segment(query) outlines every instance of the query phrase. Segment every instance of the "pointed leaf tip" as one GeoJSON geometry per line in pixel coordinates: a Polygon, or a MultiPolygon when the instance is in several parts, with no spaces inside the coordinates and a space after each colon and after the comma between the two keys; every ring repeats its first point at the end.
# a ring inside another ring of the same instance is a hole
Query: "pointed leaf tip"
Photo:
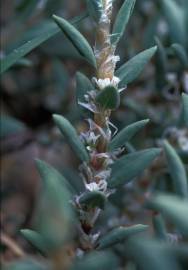
{"type": "Polygon", "coordinates": [[[138,224],[128,227],[122,227],[116,228],[111,231],[101,238],[99,241],[97,249],[100,249],[109,248],[109,247],[119,243],[123,242],[130,237],[138,233],[140,233],[146,230],[147,230],[148,226],[146,225],[138,224]]]}
{"type": "Polygon", "coordinates": [[[140,130],[145,127],[146,124],[150,121],[149,119],[145,119],[134,123],[127,126],[123,129],[114,137],[110,143],[109,147],[110,151],[114,151],[116,149],[121,147],[126,144],[127,140],[128,141],[140,130]]]}
{"type": "Polygon", "coordinates": [[[184,166],[180,158],[173,147],[167,142],[169,141],[165,141],[164,144],[164,148],[165,154],[167,158],[167,162],[170,175],[173,181],[174,189],[176,193],[180,196],[184,198],[188,198],[188,185],[186,173],[184,166]]]}
{"type": "Polygon", "coordinates": [[[152,149],[148,149],[132,153],[124,156],[117,160],[112,166],[112,171],[111,176],[108,182],[108,187],[111,188],[115,188],[119,186],[123,185],[127,183],[137,176],[141,174],[153,161],[161,152],[161,149],[155,148],[150,148],[152,149]]]}
{"type": "Polygon", "coordinates": [[[126,85],[130,83],[138,77],[143,70],[146,65],[152,57],[156,52],[157,50],[157,46],[154,46],[138,54],[132,58],[127,62],[120,67],[116,72],[116,76],[120,78],[121,79],[120,86],[120,87],[124,87],[126,85]]]}
{"type": "Polygon", "coordinates": [[[81,56],[83,56],[90,64],[96,68],[96,60],[93,51],[91,47],[83,35],[70,23],[66,20],[61,17],[54,15],[52,17],[56,23],[67,37],[71,42],[76,49],[77,49],[81,56]]]}
{"type": "Polygon", "coordinates": [[[63,117],[64,116],[57,115],[53,115],[53,118],[55,123],[71,147],[72,149],[81,160],[87,162],[89,161],[89,156],[85,147],[78,135],[75,129],[68,120],[63,117]]]}

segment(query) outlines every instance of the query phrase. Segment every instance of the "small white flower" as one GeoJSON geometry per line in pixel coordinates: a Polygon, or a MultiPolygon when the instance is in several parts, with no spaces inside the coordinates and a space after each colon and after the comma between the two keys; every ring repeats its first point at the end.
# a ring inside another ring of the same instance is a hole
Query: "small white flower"
{"type": "Polygon", "coordinates": [[[99,183],[94,182],[87,184],[86,182],[85,185],[86,189],[92,192],[93,191],[103,191],[103,192],[107,190],[107,182],[105,180],[101,180],[100,182],[99,180],[99,183]]]}
{"type": "Polygon", "coordinates": [[[98,79],[97,81],[97,78],[93,78],[94,83],[100,88],[98,89],[102,89],[101,90],[108,86],[112,86],[117,87],[120,81],[121,80],[117,77],[115,75],[112,79],[111,81],[109,78],[102,79],[98,79]]]}
{"type": "Polygon", "coordinates": [[[98,185],[97,183],[93,182],[92,183],[86,184],[85,185],[86,189],[90,191],[98,191],[99,190],[98,185]]]}

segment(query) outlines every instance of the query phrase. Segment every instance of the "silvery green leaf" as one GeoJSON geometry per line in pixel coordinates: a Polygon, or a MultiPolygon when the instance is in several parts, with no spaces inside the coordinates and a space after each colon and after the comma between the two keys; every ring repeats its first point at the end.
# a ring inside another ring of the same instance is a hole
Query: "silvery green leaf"
{"type": "Polygon", "coordinates": [[[156,46],[142,52],[138,54],[132,58],[118,69],[115,74],[116,74],[116,76],[120,78],[121,82],[120,83],[120,87],[124,87],[125,85],[130,83],[138,77],[143,70],[146,65],[155,53],[157,51],[157,47],[156,46]]]}
{"type": "Polygon", "coordinates": [[[89,209],[95,208],[98,207],[101,209],[105,209],[104,208],[106,202],[106,198],[104,194],[105,193],[103,193],[99,191],[91,191],[93,192],[89,192],[82,194],[84,195],[81,195],[79,199],[79,203],[83,206],[84,206],[89,209]]]}
{"type": "Polygon", "coordinates": [[[117,187],[125,184],[132,180],[135,177],[141,174],[152,162],[156,157],[160,154],[161,150],[156,148],[152,148],[150,149],[144,150],[132,153],[124,156],[117,160],[112,166],[112,171],[111,176],[108,182],[108,187],[111,188],[115,188],[117,187]]]}
{"type": "Polygon", "coordinates": [[[149,121],[149,119],[145,119],[147,120],[142,120],[129,125],[123,129],[114,137],[110,143],[109,147],[110,151],[114,151],[116,149],[121,147],[126,144],[126,142],[130,140],[138,131],[145,127],[145,126],[149,121]]]}
{"type": "Polygon", "coordinates": [[[70,23],[66,20],[62,18],[55,15],[53,15],[53,18],[54,20],[63,32],[72,43],[76,49],[77,49],[81,56],[83,56],[92,66],[96,67],[96,60],[92,49],[87,41],[83,35],[70,23]]]}
{"type": "Polygon", "coordinates": [[[174,189],[177,194],[183,198],[188,198],[188,180],[187,178],[185,169],[183,164],[180,158],[173,147],[166,141],[164,144],[164,149],[168,166],[169,172],[171,177],[173,181],[174,189]]]}
{"type": "Polygon", "coordinates": [[[99,92],[96,97],[96,103],[100,105],[101,107],[102,108],[106,110],[107,109],[113,110],[118,108],[120,104],[120,95],[118,91],[118,89],[113,86],[108,86],[106,87],[100,91],[99,92]]]}
{"type": "Polygon", "coordinates": [[[167,20],[171,35],[171,37],[172,41],[184,45],[186,44],[186,39],[187,35],[186,30],[186,11],[180,3],[178,3],[174,0],[160,0],[163,12],[165,16],[166,21],[167,20]]]}
{"type": "Polygon", "coordinates": [[[167,233],[165,225],[163,218],[160,213],[154,213],[152,218],[153,224],[155,235],[158,239],[165,240],[166,242],[167,238],[167,233]]]}
{"type": "Polygon", "coordinates": [[[26,240],[27,240],[36,248],[44,254],[47,254],[48,253],[48,249],[47,244],[39,233],[35,231],[28,229],[24,229],[22,230],[21,231],[22,235],[24,236],[26,240]]]}
{"type": "Polygon", "coordinates": [[[167,56],[167,54],[164,47],[162,43],[158,37],[156,37],[155,40],[157,46],[156,59],[155,57],[156,69],[156,83],[157,89],[159,89],[161,91],[167,83],[167,81],[166,76],[168,71],[167,66],[168,61],[167,56]]]}
{"type": "Polygon", "coordinates": [[[180,269],[176,260],[173,253],[171,251],[169,245],[161,243],[161,241],[158,241],[141,237],[133,236],[132,238],[128,239],[124,247],[126,256],[135,262],[139,269],[144,270],[176,270],[180,270],[180,269]]]}
{"type": "Polygon", "coordinates": [[[66,92],[69,80],[69,76],[67,71],[65,67],[62,62],[58,59],[54,59],[53,64],[52,62],[53,72],[53,77],[55,85],[55,89],[56,88],[58,93],[61,97],[65,97],[66,96],[66,92]]]}
{"type": "Polygon", "coordinates": [[[113,31],[111,41],[113,45],[116,45],[120,39],[122,37],[128,23],[130,17],[133,11],[136,0],[124,0],[124,2],[120,9],[118,13],[113,27],[113,31]]]}
{"type": "Polygon", "coordinates": [[[113,270],[118,269],[119,265],[119,263],[117,257],[111,252],[101,252],[103,251],[97,252],[96,251],[88,253],[80,259],[77,259],[71,268],[71,270],[106,270],[104,269],[113,270]]]}
{"type": "Polygon", "coordinates": [[[184,199],[177,197],[179,196],[163,194],[158,194],[158,195],[152,198],[148,201],[147,206],[155,210],[160,211],[162,215],[167,217],[169,220],[175,224],[182,234],[188,236],[188,198],[184,199]]]}
{"type": "Polygon", "coordinates": [[[78,135],[76,131],[69,121],[62,116],[58,115],[53,115],[53,120],[54,118],[55,123],[70,145],[72,149],[75,153],[82,161],[86,161],[87,162],[89,161],[89,157],[86,149],[84,145],[78,135]]]}
{"type": "Polygon", "coordinates": [[[127,240],[131,236],[141,232],[146,231],[148,227],[147,225],[146,225],[139,224],[128,227],[122,227],[116,228],[109,232],[104,236],[100,238],[97,247],[97,249],[103,249],[108,248],[116,244],[121,243],[127,240]]]}
{"type": "MultiPolygon", "coordinates": [[[[56,35],[61,30],[55,25],[49,25],[47,29],[45,31],[42,28],[40,32],[37,32],[37,36],[28,41],[24,41],[24,44],[17,48],[16,49],[1,60],[1,73],[3,73],[16,63],[17,61],[26,55],[31,51],[43,43],[48,40],[52,37],[56,35]]],[[[85,18],[86,15],[85,14],[83,15],[73,19],[72,22],[75,23],[79,21],[84,18],[85,18]]]]}
{"type": "Polygon", "coordinates": [[[188,126],[188,94],[183,93],[182,95],[183,107],[183,114],[184,122],[187,128],[188,126]]]}
{"type": "Polygon", "coordinates": [[[53,181],[54,177],[56,179],[64,185],[68,190],[71,194],[74,193],[74,189],[73,188],[66,178],[56,169],[45,162],[41,160],[37,160],[37,167],[40,173],[41,177],[48,179],[50,180],[48,181],[53,181]]]}
{"type": "Polygon", "coordinates": [[[46,164],[39,160],[36,163],[42,182],[41,192],[39,197],[34,225],[34,229],[39,233],[46,244],[49,251],[50,252],[58,248],[63,246],[65,242],[71,238],[73,234],[73,225],[75,221],[74,218],[74,212],[72,206],[70,202],[71,197],[69,192],[65,184],[60,180],[62,180],[56,172],[50,171],[49,167],[46,167],[46,164]],[[70,233],[70,229],[71,231],[71,236],[70,233]]]}
{"type": "Polygon", "coordinates": [[[188,69],[188,55],[184,47],[180,44],[174,43],[176,44],[172,44],[171,47],[173,50],[175,54],[179,60],[183,67],[183,68],[188,69]]]}
{"type": "Polygon", "coordinates": [[[16,119],[9,116],[3,115],[1,115],[0,122],[0,138],[3,138],[7,136],[13,135],[17,133],[22,132],[26,130],[26,126],[23,123],[16,119]]]}
{"type": "Polygon", "coordinates": [[[44,263],[38,262],[38,261],[31,258],[25,258],[21,260],[19,259],[15,261],[17,262],[13,262],[6,264],[4,265],[6,266],[3,266],[2,270],[50,270],[50,267],[44,263]]]}

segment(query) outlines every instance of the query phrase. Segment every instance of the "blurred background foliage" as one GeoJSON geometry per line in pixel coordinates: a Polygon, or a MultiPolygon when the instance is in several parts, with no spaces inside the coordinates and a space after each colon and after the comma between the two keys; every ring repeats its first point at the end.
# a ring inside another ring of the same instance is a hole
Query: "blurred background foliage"
{"type": "MultiPolygon", "coordinates": [[[[24,239],[20,233],[20,229],[32,225],[40,182],[34,163],[34,159],[39,158],[53,165],[71,181],[79,192],[83,187],[76,171],[78,164],[74,155],[62,138],[52,122],[52,113],[60,113],[71,121],[80,130],[84,129],[83,114],[76,104],[75,83],[75,73],[79,70],[89,77],[93,77],[93,70],[83,61],[69,41],[61,33],[57,33],[18,61],[2,74],[1,81],[1,162],[2,210],[1,214],[2,226],[2,239],[1,256],[3,261],[9,261],[18,257],[23,250],[34,254],[34,250],[24,239]],[[21,250],[16,246],[12,251],[10,242],[17,243],[21,250]]],[[[151,119],[146,128],[127,144],[127,148],[130,152],[152,146],[161,146],[161,140],[167,138],[178,152],[187,170],[188,164],[188,131],[183,120],[181,96],[183,92],[188,93],[188,20],[188,0],[165,1],[159,0],[138,0],[126,33],[117,48],[121,58],[119,66],[139,52],[156,44],[158,48],[157,54],[145,68],[140,77],[123,92],[120,109],[112,114],[113,122],[119,129],[133,122],[147,118],[151,119]]],[[[24,43],[29,41],[54,28],[51,17],[53,13],[70,20],[78,15],[85,14],[84,18],[75,24],[92,45],[94,40],[94,27],[87,15],[84,0],[73,1],[57,0],[7,0],[1,2],[1,60],[24,43]]],[[[140,208],[145,196],[154,189],[171,191],[172,187],[169,174],[167,170],[165,158],[161,156],[159,160],[148,170],[143,174],[139,183],[120,188],[116,194],[111,197],[111,205],[100,218],[99,227],[106,222],[106,216],[112,216],[108,225],[109,229],[120,222],[128,225],[132,222],[149,222],[149,212],[140,208]]],[[[123,1],[116,0],[114,6],[114,15],[123,1]]],[[[175,233],[172,238],[179,238],[175,233]]]]}

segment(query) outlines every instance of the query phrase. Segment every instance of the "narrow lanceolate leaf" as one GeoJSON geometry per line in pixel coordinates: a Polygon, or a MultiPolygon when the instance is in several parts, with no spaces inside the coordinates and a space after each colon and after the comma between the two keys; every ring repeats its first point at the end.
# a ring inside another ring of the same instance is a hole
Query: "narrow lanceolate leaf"
{"type": "Polygon", "coordinates": [[[76,49],[77,49],[81,56],[83,56],[92,66],[96,67],[96,60],[92,49],[87,41],[81,33],[71,24],[66,20],[62,18],[55,15],[53,15],[53,18],[54,20],[63,32],[72,43],[76,49]]]}
{"type": "MultiPolygon", "coordinates": [[[[43,43],[57,34],[61,30],[55,25],[49,24],[49,29],[48,29],[45,31],[42,29],[39,33],[38,32],[36,37],[26,42],[22,45],[9,54],[1,60],[1,73],[5,72],[7,70],[12,66],[20,59],[26,55],[34,49],[43,43]]],[[[86,17],[86,14],[83,15],[78,17],[77,17],[72,20],[72,23],[75,23],[86,17]]]]}
{"type": "Polygon", "coordinates": [[[183,198],[188,198],[188,180],[186,176],[186,172],[182,162],[180,158],[173,147],[166,141],[164,144],[164,148],[167,161],[168,165],[169,172],[171,177],[173,181],[174,189],[177,194],[183,198]]]}
{"type": "Polygon", "coordinates": [[[49,268],[47,264],[42,262],[38,262],[40,261],[32,258],[30,258],[29,256],[23,259],[17,260],[13,262],[6,264],[7,265],[2,267],[4,268],[1,270],[49,270],[49,268]]]}
{"type": "Polygon", "coordinates": [[[34,224],[35,229],[41,236],[47,244],[47,247],[49,252],[63,245],[66,241],[72,237],[69,233],[71,227],[73,231],[74,212],[70,200],[71,198],[70,193],[67,188],[62,182],[60,178],[56,177],[56,173],[53,178],[51,172],[48,176],[48,170],[41,161],[37,161],[37,166],[42,182],[41,192],[38,203],[37,207],[36,216],[34,224]]]}
{"type": "Polygon", "coordinates": [[[120,88],[122,85],[122,87],[129,83],[130,83],[138,77],[146,65],[155,53],[157,49],[157,47],[156,46],[142,52],[138,54],[123,65],[116,71],[116,76],[120,78],[121,82],[120,83],[120,88]]]}
{"type": "Polygon", "coordinates": [[[55,123],[60,130],[63,135],[70,145],[72,149],[78,157],[79,158],[83,161],[89,162],[89,156],[84,145],[77,134],[76,130],[74,128],[69,121],[62,116],[58,115],[53,115],[53,120],[54,118],[55,123]]]}
{"type": "Polygon", "coordinates": [[[88,11],[90,15],[95,21],[97,23],[99,22],[103,13],[103,0],[87,0],[87,3],[88,11]]]}
{"type": "Polygon", "coordinates": [[[185,125],[188,127],[188,94],[183,93],[182,95],[183,107],[183,116],[185,125]]]}
{"type": "Polygon", "coordinates": [[[93,192],[88,192],[82,195],[79,199],[79,203],[83,206],[84,206],[89,209],[95,208],[98,207],[103,210],[105,205],[106,199],[105,194],[99,191],[91,191],[93,192]]]}
{"type": "Polygon", "coordinates": [[[178,197],[174,195],[166,195],[160,194],[151,199],[147,204],[149,207],[155,210],[159,211],[176,225],[182,233],[188,236],[188,199],[183,199],[178,197]]]}
{"type": "Polygon", "coordinates": [[[165,240],[166,242],[167,238],[168,240],[167,233],[165,225],[163,218],[160,213],[156,213],[153,215],[152,222],[153,220],[153,225],[156,238],[161,240],[165,240]]]}
{"type": "Polygon", "coordinates": [[[113,110],[119,107],[120,101],[120,96],[118,91],[115,87],[111,86],[108,86],[101,90],[96,97],[96,103],[100,105],[103,109],[108,109],[113,110]]]}
{"type": "Polygon", "coordinates": [[[100,252],[93,251],[88,253],[81,258],[76,260],[72,267],[71,266],[70,270],[102,270],[106,269],[110,270],[114,270],[119,268],[119,262],[116,256],[111,252],[104,252],[100,251],[100,252]]]}
{"type": "Polygon", "coordinates": [[[145,150],[141,151],[132,153],[124,156],[115,162],[112,166],[112,171],[111,176],[108,183],[109,188],[115,188],[122,185],[127,183],[133,179],[135,177],[141,174],[152,162],[156,157],[160,154],[161,150],[156,148],[152,148],[145,150]]]}
{"type": "Polygon", "coordinates": [[[22,230],[21,231],[22,235],[36,248],[44,254],[47,254],[48,250],[47,245],[42,237],[38,232],[28,229],[24,229],[22,230]]]}
{"type": "Polygon", "coordinates": [[[61,174],[56,169],[45,162],[41,160],[37,160],[37,168],[42,178],[49,179],[49,181],[53,181],[53,179],[58,179],[58,181],[62,183],[62,185],[66,187],[69,191],[70,193],[74,193],[74,189],[73,188],[65,177],[61,174]]]}
{"type": "Polygon", "coordinates": [[[132,236],[136,234],[144,231],[147,230],[148,226],[146,225],[138,224],[133,226],[127,227],[121,227],[113,229],[113,230],[99,240],[98,247],[96,248],[101,249],[107,248],[114,245],[125,241],[127,238],[132,236]]]}
{"type": "Polygon", "coordinates": [[[77,102],[85,102],[84,95],[89,91],[95,88],[93,86],[92,84],[88,78],[83,74],[79,72],[77,72],[76,75],[76,94],[77,102]]]}
{"type": "Polygon", "coordinates": [[[130,125],[129,125],[120,131],[112,140],[109,147],[110,151],[114,151],[116,149],[121,147],[126,144],[126,142],[130,140],[138,131],[145,127],[145,126],[149,121],[149,119],[145,119],[147,120],[142,120],[134,123],[130,125]]]}
{"type": "Polygon", "coordinates": [[[182,5],[175,0],[160,0],[161,2],[162,9],[169,26],[171,37],[172,41],[184,45],[186,44],[187,33],[186,30],[186,9],[182,8],[182,5]]]}
{"type": "Polygon", "coordinates": [[[128,23],[130,17],[133,11],[136,0],[125,0],[122,6],[119,11],[114,24],[113,29],[113,34],[111,40],[113,45],[116,45],[122,36],[125,30],[128,23]]]}
{"type": "Polygon", "coordinates": [[[124,247],[126,256],[130,257],[138,267],[139,269],[146,270],[168,270],[166,269],[173,270],[180,270],[180,269],[177,265],[177,261],[173,253],[169,249],[170,245],[161,243],[161,241],[157,241],[152,239],[140,237],[133,236],[132,238],[128,239],[124,247]]]}
{"type": "Polygon", "coordinates": [[[188,55],[184,47],[180,44],[175,43],[177,44],[172,44],[171,47],[179,60],[183,67],[183,68],[188,69],[188,55]]]}
{"type": "Polygon", "coordinates": [[[168,70],[167,69],[167,62],[168,62],[167,58],[167,54],[164,47],[162,43],[158,37],[155,37],[155,41],[157,46],[157,51],[155,60],[156,72],[155,71],[156,77],[156,85],[158,90],[161,91],[167,83],[166,76],[168,70]]]}

